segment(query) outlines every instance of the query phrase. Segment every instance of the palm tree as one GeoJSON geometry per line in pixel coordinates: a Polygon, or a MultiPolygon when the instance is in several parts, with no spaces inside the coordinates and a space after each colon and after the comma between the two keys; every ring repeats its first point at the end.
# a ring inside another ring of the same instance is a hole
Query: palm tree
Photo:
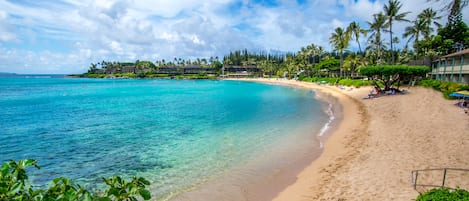
{"type": "Polygon", "coordinates": [[[414,49],[417,55],[418,55],[418,47],[419,37],[425,32],[429,32],[427,31],[426,30],[426,25],[425,21],[421,18],[417,18],[412,26],[407,26],[405,29],[403,36],[405,38],[409,38],[407,42],[407,44],[413,39],[414,39],[413,43],[414,45],[414,49]]]}
{"type": "MultiPolygon", "coordinates": [[[[405,20],[406,15],[410,13],[411,12],[407,12],[399,13],[402,6],[402,5],[399,0],[389,0],[387,5],[386,6],[385,4],[383,9],[386,17],[388,25],[389,23],[390,43],[390,47],[392,52],[393,50],[393,39],[392,34],[393,34],[392,30],[392,26],[394,21],[410,21],[406,19],[405,20]]],[[[394,65],[394,54],[392,54],[392,62],[394,65]]]]}
{"type": "Polygon", "coordinates": [[[340,76],[342,76],[343,60],[343,51],[349,47],[350,35],[340,27],[338,27],[339,28],[336,28],[334,34],[333,32],[331,36],[329,39],[330,43],[334,46],[334,49],[339,51],[340,57],[340,76]]]}
{"type": "MultiPolygon", "coordinates": [[[[446,3],[446,7],[445,5],[442,9],[442,11],[447,10],[449,14],[448,17],[448,23],[450,23],[450,24],[461,20],[461,10],[465,7],[469,5],[469,0],[444,0],[446,3]]],[[[430,1],[441,1],[439,0],[427,0],[430,1]]]]}
{"type": "Polygon", "coordinates": [[[424,29],[428,31],[423,33],[425,38],[429,38],[430,34],[435,30],[431,27],[433,23],[437,28],[440,28],[441,26],[442,25],[438,23],[437,20],[441,19],[441,16],[439,16],[438,17],[437,12],[430,8],[428,8],[424,10],[417,16],[420,20],[422,20],[426,27],[424,29]]]}
{"type": "Polygon", "coordinates": [[[358,68],[359,67],[363,65],[363,57],[360,55],[354,54],[356,53],[350,53],[345,59],[344,64],[344,68],[346,68],[350,70],[351,74],[351,76],[353,76],[358,68]]]}
{"type": "Polygon", "coordinates": [[[359,40],[359,38],[361,34],[366,37],[367,33],[367,31],[363,29],[362,30],[358,22],[353,21],[355,22],[351,22],[347,28],[347,32],[354,38],[358,45],[359,49],[359,53],[361,54],[362,52],[359,40]]]}
{"type": "Polygon", "coordinates": [[[381,12],[373,15],[373,22],[367,22],[370,27],[370,32],[372,32],[369,39],[369,43],[375,46],[373,49],[375,49],[376,53],[376,60],[379,62],[381,58],[381,49],[383,46],[382,38],[381,37],[381,33],[386,31],[385,28],[387,28],[389,24],[386,21],[386,16],[381,12]]]}

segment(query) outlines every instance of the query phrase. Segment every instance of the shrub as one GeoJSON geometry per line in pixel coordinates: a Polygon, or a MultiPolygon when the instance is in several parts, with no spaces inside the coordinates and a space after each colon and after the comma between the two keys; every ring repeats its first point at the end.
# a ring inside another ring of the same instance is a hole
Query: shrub
{"type": "Polygon", "coordinates": [[[39,167],[36,160],[28,159],[24,159],[17,162],[12,160],[4,163],[0,166],[0,200],[42,201],[49,201],[58,200],[71,201],[75,200],[86,201],[96,200],[103,201],[107,201],[138,200],[138,196],[148,201],[151,197],[150,192],[145,188],[151,183],[142,177],[134,177],[131,181],[127,181],[118,176],[113,176],[109,178],[103,178],[103,180],[108,187],[103,193],[92,193],[71,180],[64,177],[54,178],[47,189],[34,189],[33,186],[28,179],[26,172],[26,168],[33,166],[39,169],[39,167]]]}
{"type": "Polygon", "coordinates": [[[451,190],[447,188],[441,188],[437,189],[433,189],[419,195],[416,199],[416,201],[469,201],[469,193],[468,191],[463,189],[459,189],[451,190]]]}
{"type": "Polygon", "coordinates": [[[107,75],[105,74],[85,74],[84,77],[91,78],[103,78],[107,75]]]}
{"type": "Polygon", "coordinates": [[[430,79],[425,79],[427,80],[422,80],[417,84],[424,87],[430,87],[434,89],[442,92],[445,98],[449,99],[452,98],[448,95],[451,94],[451,93],[463,90],[469,90],[469,85],[465,84],[456,83],[452,82],[447,82],[430,79]]]}
{"type": "Polygon", "coordinates": [[[350,79],[330,78],[319,78],[315,77],[311,78],[307,77],[309,78],[303,78],[302,81],[309,82],[314,82],[325,83],[333,85],[340,84],[338,85],[353,86],[359,89],[359,87],[373,85],[373,82],[369,80],[355,79],[350,79]]]}
{"type": "Polygon", "coordinates": [[[341,85],[350,86],[355,86],[353,87],[359,88],[363,86],[366,86],[373,85],[373,82],[369,80],[364,80],[360,79],[356,80],[350,79],[343,79],[339,81],[340,86],[341,85]]]}

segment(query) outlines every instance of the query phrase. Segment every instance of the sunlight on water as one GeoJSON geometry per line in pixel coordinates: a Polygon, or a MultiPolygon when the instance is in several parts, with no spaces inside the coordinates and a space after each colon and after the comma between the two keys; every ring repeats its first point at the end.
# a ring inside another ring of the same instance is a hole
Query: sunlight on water
{"type": "Polygon", "coordinates": [[[313,139],[313,131],[328,121],[327,115],[311,91],[284,87],[233,81],[152,80],[61,79],[55,78],[28,79],[24,78],[0,78],[0,120],[2,127],[0,131],[0,162],[12,159],[32,158],[38,160],[42,169],[31,171],[31,177],[36,184],[42,185],[56,177],[63,176],[72,178],[91,188],[95,188],[101,177],[105,177],[116,174],[128,177],[136,175],[148,178],[158,191],[154,194],[161,195],[179,191],[203,182],[217,174],[256,158],[256,154],[266,150],[280,139],[289,138],[295,139],[293,130],[310,130],[313,139]]]}

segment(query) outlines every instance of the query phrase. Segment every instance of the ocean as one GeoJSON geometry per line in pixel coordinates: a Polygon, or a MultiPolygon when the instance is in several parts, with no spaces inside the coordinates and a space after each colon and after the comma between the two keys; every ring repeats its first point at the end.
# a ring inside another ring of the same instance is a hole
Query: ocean
{"type": "Polygon", "coordinates": [[[180,193],[197,187],[248,164],[255,170],[259,163],[267,163],[271,166],[288,164],[288,159],[292,154],[307,155],[310,151],[319,149],[318,134],[330,119],[325,104],[316,99],[315,92],[305,89],[248,82],[215,80],[144,80],[90,79],[43,77],[28,76],[20,78],[0,78],[0,162],[29,158],[36,159],[41,167],[41,170],[27,169],[30,178],[36,186],[43,186],[56,177],[65,176],[90,189],[100,189],[102,183],[101,178],[116,175],[120,175],[127,178],[134,176],[143,176],[152,182],[152,192],[155,199],[168,199],[180,193]],[[285,160],[280,163],[269,164],[278,160],[285,160]]]}

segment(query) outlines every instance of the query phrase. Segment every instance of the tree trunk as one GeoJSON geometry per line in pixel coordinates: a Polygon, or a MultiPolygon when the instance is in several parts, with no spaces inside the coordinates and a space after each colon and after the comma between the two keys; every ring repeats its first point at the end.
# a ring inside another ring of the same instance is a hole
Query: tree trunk
{"type": "Polygon", "coordinates": [[[359,49],[359,54],[360,56],[362,52],[359,40],[357,39],[356,41],[358,45],[359,49]]]}
{"type": "Polygon", "coordinates": [[[343,75],[343,68],[342,70],[343,66],[343,53],[341,50],[340,55],[340,72],[339,77],[342,77],[343,75]]]}
{"type": "Polygon", "coordinates": [[[394,64],[394,60],[393,45],[392,30],[392,22],[390,19],[390,41],[391,53],[392,61],[391,59],[391,64],[394,64]]]}

